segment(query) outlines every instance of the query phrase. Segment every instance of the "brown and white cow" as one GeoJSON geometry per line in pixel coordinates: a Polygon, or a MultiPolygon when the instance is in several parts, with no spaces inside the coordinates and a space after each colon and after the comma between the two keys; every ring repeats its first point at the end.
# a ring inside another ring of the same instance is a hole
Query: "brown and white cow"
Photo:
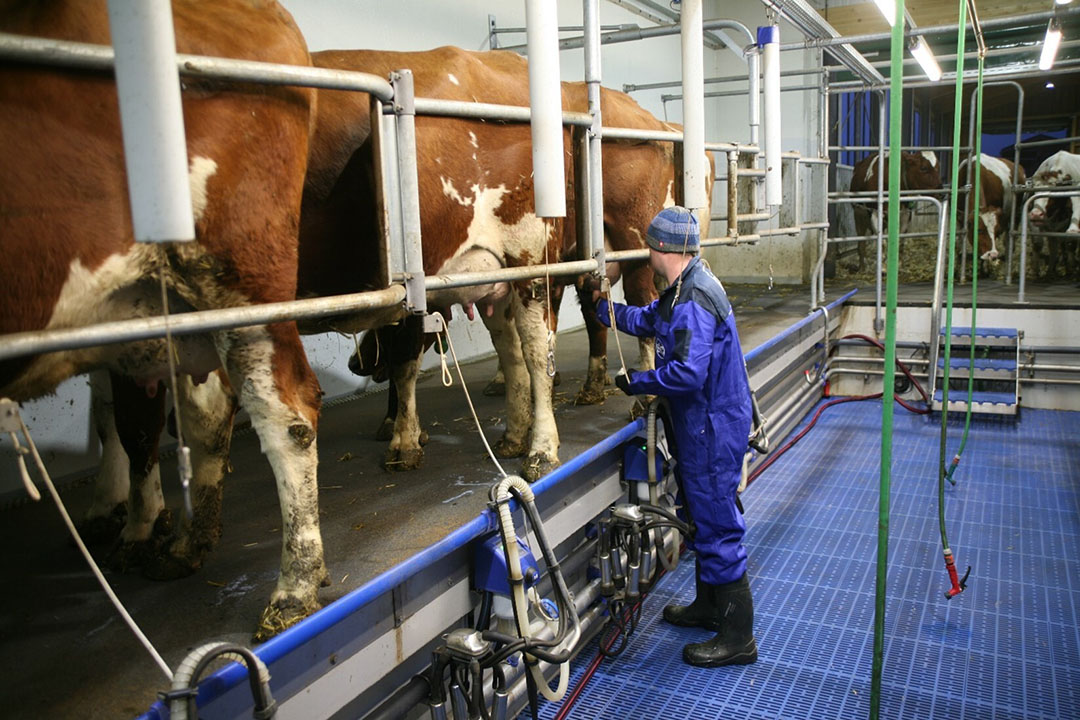
{"type": "MultiPolygon", "coordinates": [[[[133,243],[116,89],[112,74],[8,63],[0,67],[0,131],[6,154],[0,181],[0,238],[4,259],[0,266],[0,334],[72,327],[162,312],[158,273],[165,273],[171,310],[206,309],[292,299],[295,295],[299,214],[314,97],[311,90],[185,79],[182,96],[197,242],[158,245],[133,243]]],[[[317,589],[327,578],[318,519],[316,434],[321,393],[292,322],[215,333],[177,343],[182,370],[199,378],[222,364],[256,430],[276,477],[283,520],[281,573],[263,618],[264,627],[279,629],[319,608],[317,589]]],[[[175,0],[172,4],[178,52],[304,65],[310,62],[305,43],[290,15],[273,2],[175,0]]],[[[96,368],[108,368],[123,378],[129,395],[155,388],[167,371],[164,342],[150,341],[29,357],[0,363],[0,395],[23,401],[51,392],[62,379],[96,368]]],[[[0,31],[17,34],[104,44],[111,43],[104,0],[74,0],[63,2],[6,4],[0,11],[0,31]]],[[[133,459],[133,504],[160,502],[160,486],[145,472],[154,457],[133,459]]],[[[131,523],[124,531],[128,539],[143,539],[151,531],[147,523],[131,523]]],[[[220,485],[203,489],[196,477],[195,503],[211,502],[220,485]]],[[[187,430],[199,433],[192,418],[187,430]]]]}
{"type": "MultiPolygon", "coordinates": [[[[1033,201],[1029,213],[1029,220],[1038,229],[1053,232],[1080,233],[1080,196],[1055,198],[1040,198],[1033,201]]],[[[1080,185],[1080,155],[1059,150],[1043,162],[1031,178],[1033,187],[1044,190],[1052,189],[1056,187],[1080,185]]],[[[1077,254],[1077,241],[1063,238],[1047,238],[1041,254],[1045,255],[1044,275],[1054,274],[1060,269],[1070,278],[1075,276],[1078,261],[1077,254]]]]}
{"type": "MultiPolygon", "coordinates": [[[[513,216],[520,211],[531,217],[531,159],[506,152],[529,150],[527,126],[447,118],[417,117],[417,134],[421,157],[421,203],[426,271],[436,273],[550,261],[575,256],[572,184],[568,182],[570,218],[552,225],[556,233],[546,253],[538,250],[516,258],[495,246],[516,244],[513,216]],[[499,183],[508,189],[493,203],[492,187],[499,183]],[[449,245],[455,257],[439,257],[441,243],[449,245]]],[[[498,444],[500,455],[513,456],[529,451],[524,474],[534,479],[556,462],[557,436],[550,410],[551,379],[546,377],[547,331],[555,316],[530,297],[547,295],[542,281],[518,284],[509,313],[493,311],[489,303],[483,315],[506,375],[508,414],[506,434],[498,444]],[[527,442],[532,425],[531,448],[527,442]]],[[[335,51],[314,54],[315,63],[328,67],[384,74],[403,66],[413,69],[418,96],[527,106],[527,61],[514,54],[502,52],[478,53],[450,47],[425,52],[335,51]]],[[[659,143],[623,141],[604,143],[605,234],[615,248],[643,247],[643,234],[655,212],[673,201],[672,150],[659,143]]],[[[313,148],[312,166],[345,168],[334,182],[355,192],[363,173],[348,166],[369,148],[361,143],[368,122],[364,98],[330,91],[319,93],[320,115],[313,148]],[[356,153],[345,163],[316,160],[319,146],[338,154],[356,146],[356,153]]],[[[414,467],[422,457],[413,388],[419,365],[418,351],[412,358],[390,358],[399,405],[387,461],[388,467],[414,467]]],[[[621,93],[604,90],[602,101],[607,124],[661,130],[670,129],[621,93]]],[[[645,304],[655,296],[650,273],[644,261],[626,267],[627,294],[632,303],[645,304]]],[[[606,378],[605,351],[601,344],[591,342],[589,386],[602,385],[606,378]]],[[[585,110],[586,102],[583,84],[564,84],[564,108],[585,110]]],[[[456,293],[429,293],[429,303],[443,309],[460,302],[468,308],[475,299],[456,293]]],[[[307,208],[333,206],[327,182],[320,182],[325,202],[310,193],[305,198],[304,223],[316,222],[307,208]]],[[[420,339],[410,343],[386,339],[381,346],[423,348],[420,339]]],[[[357,221],[333,211],[335,227],[357,221]]],[[[306,263],[301,255],[302,287],[304,267],[325,268],[324,262],[306,263]]],[[[651,362],[651,352],[643,348],[644,361],[651,362]]],[[[343,194],[347,205],[356,194],[343,194]]],[[[309,252],[305,239],[301,253],[309,252]]]]}
{"type": "MultiPolygon", "coordinates": [[[[976,231],[976,214],[974,210],[974,186],[969,193],[967,203],[968,225],[973,236],[977,235],[977,248],[980,259],[995,264],[1000,262],[1000,252],[997,245],[999,239],[1003,241],[1008,235],[1015,206],[1015,188],[1013,182],[1014,165],[1011,161],[998,158],[982,153],[980,157],[980,192],[976,231]]],[[[968,159],[959,163],[958,182],[962,185],[969,184],[968,159]]],[[[1024,171],[1022,167],[1016,170],[1018,174],[1017,184],[1023,184],[1026,180],[1024,171]]]]}
{"type": "MultiPolygon", "coordinates": [[[[917,190],[940,189],[942,184],[937,156],[931,151],[916,152],[901,152],[902,165],[900,175],[902,190],[917,190]]],[[[878,191],[878,155],[866,156],[854,166],[849,188],[851,192],[878,191]]],[[[854,204],[853,209],[857,236],[876,234],[880,225],[876,202],[854,204]]],[[[901,203],[899,233],[907,232],[913,214],[910,203],[901,203]]],[[[863,241],[858,243],[860,273],[865,268],[869,242],[863,241]]],[[[889,157],[885,156],[883,164],[884,175],[883,188],[888,197],[889,157]]],[[[889,203],[885,202],[882,208],[887,217],[889,203]]]]}

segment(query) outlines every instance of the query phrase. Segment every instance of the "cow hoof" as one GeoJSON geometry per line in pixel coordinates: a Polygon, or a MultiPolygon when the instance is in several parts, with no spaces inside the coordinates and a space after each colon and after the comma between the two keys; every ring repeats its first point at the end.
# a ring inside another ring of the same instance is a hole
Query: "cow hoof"
{"type": "Polygon", "coordinates": [[[171,510],[163,509],[159,514],[154,524],[149,538],[145,540],[133,541],[126,541],[118,537],[113,547],[107,554],[105,562],[106,566],[117,572],[126,573],[142,569],[150,565],[168,544],[173,534],[171,510]]]}
{"type": "Polygon", "coordinates": [[[395,422],[393,418],[389,417],[385,417],[374,435],[375,440],[384,442],[389,441],[393,438],[393,434],[395,422]]]}
{"type": "Polygon", "coordinates": [[[429,431],[421,429],[418,440],[420,445],[423,446],[427,445],[430,439],[429,431]]]}
{"type": "MultiPolygon", "coordinates": [[[[118,539],[126,521],[127,509],[126,503],[118,503],[108,515],[90,518],[81,523],[78,530],[83,542],[88,546],[107,546],[115,543],[118,539]]],[[[74,545],[73,539],[70,544],[74,545]]]]}
{"type": "Polygon", "coordinates": [[[416,448],[414,449],[391,449],[387,450],[384,460],[384,468],[393,471],[405,471],[419,468],[422,464],[424,453],[423,448],[416,448]]]}
{"type": "Polygon", "coordinates": [[[594,385],[585,385],[579,392],[575,400],[575,405],[583,406],[590,405],[602,405],[606,398],[606,394],[602,386],[598,388],[594,385]]]}
{"type": "Polygon", "coordinates": [[[169,581],[191,576],[202,564],[202,557],[194,558],[166,553],[158,553],[147,561],[142,570],[142,574],[149,579],[157,581],[169,581]]]}
{"type": "Polygon", "coordinates": [[[534,453],[529,456],[522,465],[522,475],[525,480],[531,483],[536,481],[543,477],[560,465],[558,458],[550,459],[546,456],[540,453],[534,453]]]}
{"type": "Polygon", "coordinates": [[[305,602],[299,599],[290,598],[280,601],[272,602],[263,612],[256,630],[252,637],[252,641],[256,643],[264,642],[299,622],[317,610],[321,607],[317,601],[305,602]]]}
{"type": "Polygon", "coordinates": [[[506,392],[505,382],[492,380],[484,389],[482,393],[486,396],[496,397],[499,396],[505,396],[506,392]]]}
{"type": "Polygon", "coordinates": [[[525,441],[515,442],[507,439],[506,434],[496,442],[493,450],[496,456],[500,458],[514,458],[523,456],[527,451],[527,445],[525,441]]]}

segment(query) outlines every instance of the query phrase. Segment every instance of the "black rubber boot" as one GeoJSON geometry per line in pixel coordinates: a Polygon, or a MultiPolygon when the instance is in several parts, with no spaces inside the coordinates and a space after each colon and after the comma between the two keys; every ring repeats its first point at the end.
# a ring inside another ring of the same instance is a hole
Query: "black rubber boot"
{"type": "Polygon", "coordinates": [[[668,605],[664,607],[662,616],[665,621],[671,624],[682,627],[699,627],[718,632],[721,628],[721,620],[712,603],[710,594],[714,586],[704,583],[701,577],[700,565],[695,559],[696,585],[696,595],[694,601],[689,605],[668,605]]]}
{"type": "Polygon", "coordinates": [[[690,644],[684,647],[683,658],[688,664],[700,667],[715,667],[729,665],[741,665],[754,663],[757,658],[756,642],[753,633],[753,605],[747,574],[739,580],[718,586],[711,586],[709,591],[717,616],[721,618],[721,627],[717,635],[707,642],[690,644]]]}

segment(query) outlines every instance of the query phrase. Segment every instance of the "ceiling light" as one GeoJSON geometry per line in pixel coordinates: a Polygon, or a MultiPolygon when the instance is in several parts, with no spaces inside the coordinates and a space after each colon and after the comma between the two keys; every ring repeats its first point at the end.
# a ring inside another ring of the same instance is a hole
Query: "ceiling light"
{"type": "Polygon", "coordinates": [[[1070,4],[1072,0],[1055,0],[1055,4],[1058,5],[1065,5],[1070,4]]]}
{"type": "Polygon", "coordinates": [[[1060,26],[1057,22],[1056,18],[1052,18],[1049,23],[1043,43],[1042,50],[1038,66],[1040,70],[1046,71],[1051,69],[1054,63],[1058,49],[1062,39],[1062,32],[1060,26]]]}
{"type": "Polygon", "coordinates": [[[931,49],[922,36],[917,36],[910,45],[910,49],[911,55],[915,58],[930,81],[935,82],[939,81],[942,77],[942,71],[931,49]]]}
{"type": "Polygon", "coordinates": [[[874,0],[874,2],[882,13],[887,21],[891,28],[895,23],[896,7],[895,0],[874,0]]]}
{"type": "Polygon", "coordinates": [[[1045,85],[1046,90],[1047,89],[1054,89],[1055,85],[1052,81],[1048,81],[1045,85]]]}

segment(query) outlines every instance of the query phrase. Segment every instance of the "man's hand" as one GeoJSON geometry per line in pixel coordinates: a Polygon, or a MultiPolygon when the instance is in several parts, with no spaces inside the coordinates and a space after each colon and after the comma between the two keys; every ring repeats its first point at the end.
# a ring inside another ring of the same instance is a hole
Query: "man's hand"
{"type": "Polygon", "coordinates": [[[629,388],[629,384],[631,381],[635,371],[629,369],[624,373],[620,372],[615,377],[615,385],[623,392],[627,395],[633,395],[629,388]]]}

